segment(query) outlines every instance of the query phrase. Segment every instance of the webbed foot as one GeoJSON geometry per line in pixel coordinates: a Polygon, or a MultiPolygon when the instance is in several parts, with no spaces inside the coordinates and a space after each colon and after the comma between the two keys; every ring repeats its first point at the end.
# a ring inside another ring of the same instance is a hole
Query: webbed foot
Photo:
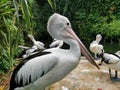
{"type": "Polygon", "coordinates": [[[120,82],[120,78],[114,77],[110,77],[110,80],[113,82],[120,82]]]}

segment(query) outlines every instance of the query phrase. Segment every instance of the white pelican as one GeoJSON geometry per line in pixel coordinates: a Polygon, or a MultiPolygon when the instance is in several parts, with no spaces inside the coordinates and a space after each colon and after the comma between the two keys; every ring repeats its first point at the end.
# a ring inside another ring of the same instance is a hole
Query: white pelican
{"type": "Polygon", "coordinates": [[[102,59],[100,64],[98,65],[102,65],[102,63],[106,66],[109,68],[109,72],[110,78],[113,82],[120,82],[120,78],[118,78],[118,71],[120,71],[120,56],[115,53],[116,54],[104,53],[104,52],[100,54],[97,56],[102,58],[102,59]],[[115,70],[115,75],[113,78],[111,74],[111,69],[115,70]],[[105,63],[103,63],[103,62],[104,62],[105,63]]]}
{"type": "Polygon", "coordinates": [[[41,41],[36,41],[32,35],[30,34],[28,34],[28,36],[32,41],[34,45],[32,47],[20,46],[19,47],[23,49],[24,49],[19,56],[20,59],[22,56],[23,59],[31,55],[32,54],[37,53],[37,51],[41,51],[45,49],[44,46],[45,46],[44,43],[40,42],[41,41]]]}
{"type": "Polygon", "coordinates": [[[45,90],[45,86],[46,87],[62,79],[74,69],[78,64],[80,59],[81,54],[81,50],[82,52],[90,62],[98,68],[99,68],[85,47],[80,40],[76,35],[72,29],[70,21],[65,17],[56,13],[49,18],[47,26],[47,29],[50,35],[58,40],[62,40],[69,45],[70,45],[70,48],[68,49],[53,48],[47,49],[43,51],[30,56],[26,58],[14,69],[10,82],[10,89],[8,90],[45,90]]]}
{"type": "Polygon", "coordinates": [[[22,46],[18,46],[23,49],[23,50],[18,57],[18,58],[22,58],[23,59],[29,56],[36,50],[37,50],[37,47],[36,46],[30,47],[22,46]]]}
{"type": "Polygon", "coordinates": [[[119,57],[120,55],[120,50],[114,53],[117,54],[119,57]]]}
{"type": "Polygon", "coordinates": [[[102,53],[103,47],[104,46],[98,43],[100,42],[102,38],[101,34],[97,34],[96,39],[96,40],[91,42],[90,45],[89,49],[90,49],[91,52],[95,54],[95,60],[96,58],[97,60],[97,56],[96,55],[102,53]]]}
{"type": "Polygon", "coordinates": [[[62,40],[58,40],[54,39],[52,43],[48,46],[50,46],[50,48],[57,47],[59,48],[63,46],[63,41],[62,40]]]}
{"type": "Polygon", "coordinates": [[[41,50],[39,49],[38,48],[38,47],[34,45],[34,47],[33,45],[30,49],[26,50],[26,52],[23,56],[24,59],[33,54],[37,53],[37,52],[41,50]]]}
{"type": "Polygon", "coordinates": [[[36,45],[38,49],[42,50],[46,49],[43,47],[45,46],[44,43],[40,42],[41,41],[36,41],[32,35],[30,34],[28,34],[28,37],[31,39],[34,44],[35,47],[36,45]]]}

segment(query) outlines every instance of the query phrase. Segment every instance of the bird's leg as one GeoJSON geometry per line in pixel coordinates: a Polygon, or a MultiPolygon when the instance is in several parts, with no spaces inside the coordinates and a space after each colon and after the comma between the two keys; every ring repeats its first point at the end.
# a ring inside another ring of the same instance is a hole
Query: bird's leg
{"type": "Polygon", "coordinates": [[[98,59],[96,52],[94,58],[95,60],[99,60],[99,57],[98,59]]]}
{"type": "MultiPolygon", "coordinates": [[[[120,78],[118,78],[118,72],[119,71],[115,70],[115,76],[113,78],[110,74],[110,77],[111,81],[116,82],[120,82],[120,78]]],[[[109,73],[111,73],[111,70],[109,69],[110,70],[109,73]]]]}
{"type": "Polygon", "coordinates": [[[109,74],[111,79],[112,78],[111,71],[111,69],[109,69],[109,74]]]}
{"type": "MultiPolygon", "coordinates": [[[[100,64],[97,65],[101,66],[104,60],[102,59],[100,63],[100,64]]],[[[109,70],[110,70],[110,69],[109,68],[109,70]]],[[[110,72],[109,71],[109,73],[110,73],[110,72]]]]}
{"type": "Polygon", "coordinates": [[[118,73],[116,69],[115,72],[115,78],[118,78],[118,73]]]}

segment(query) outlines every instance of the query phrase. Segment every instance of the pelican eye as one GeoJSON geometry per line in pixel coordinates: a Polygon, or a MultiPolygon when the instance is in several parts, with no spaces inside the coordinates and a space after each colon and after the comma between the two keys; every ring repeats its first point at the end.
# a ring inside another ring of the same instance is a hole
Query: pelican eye
{"type": "Polygon", "coordinates": [[[66,24],[69,25],[69,23],[66,24]]]}

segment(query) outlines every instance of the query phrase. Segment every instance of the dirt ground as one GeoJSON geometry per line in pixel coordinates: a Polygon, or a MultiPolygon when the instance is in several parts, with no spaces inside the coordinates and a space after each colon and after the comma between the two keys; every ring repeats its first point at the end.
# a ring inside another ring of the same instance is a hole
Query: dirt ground
{"type": "MultiPolygon", "coordinates": [[[[53,86],[52,84],[51,90],[120,90],[120,82],[112,82],[109,78],[109,72],[107,67],[103,66],[100,67],[100,70],[99,70],[94,66],[90,64],[87,60],[84,60],[86,59],[82,57],[82,58],[79,64],[76,69],[75,69],[62,80],[60,82],[56,83],[53,86]]],[[[114,74],[114,70],[112,73],[114,74]]],[[[99,63],[98,60],[97,63],[99,63]]],[[[120,73],[119,76],[120,78],[120,73]]]]}
{"type": "MultiPolygon", "coordinates": [[[[109,79],[109,75],[108,68],[104,66],[99,67],[102,69],[97,69],[96,67],[92,65],[83,57],[82,57],[80,62],[78,66],[69,74],[62,80],[50,86],[50,90],[120,90],[120,82],[113,82],[109,79]]],[[[9,73],[7,76],[6,74],[6,79],[3,80],[6,80],[1,82],[3,83],[0,83],[2,86],[4,82],[6,87],[7,88],[8,88],[9,83],[9,79],[10,75],[9,73]]],[[[0,89],[1,90],[8,90],[8,89],[0,89]]],[[[119,76],[120,78],[120,73],[119,76]]]]}

